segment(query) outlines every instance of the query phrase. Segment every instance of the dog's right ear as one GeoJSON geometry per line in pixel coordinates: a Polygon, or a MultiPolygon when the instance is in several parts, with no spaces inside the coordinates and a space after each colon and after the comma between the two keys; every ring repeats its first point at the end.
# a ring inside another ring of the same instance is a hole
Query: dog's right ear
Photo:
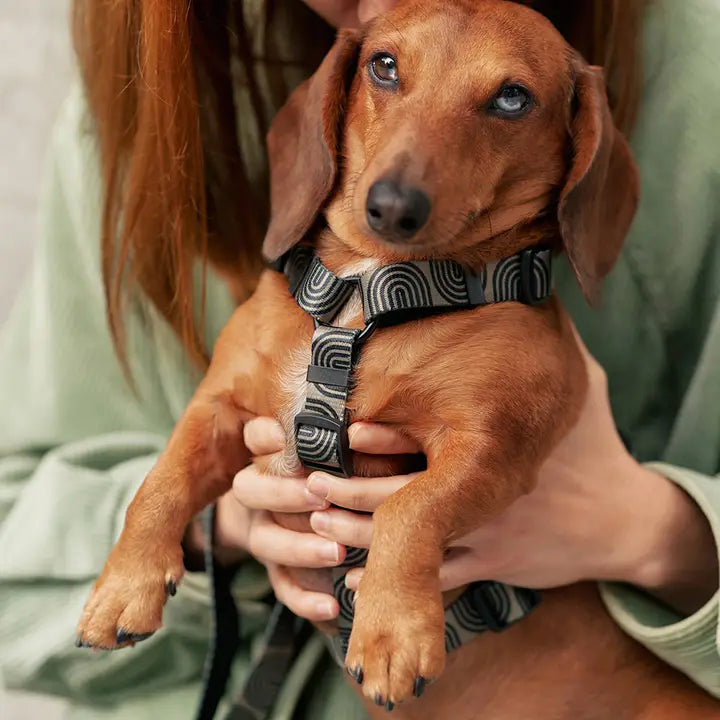
{"type": "Polygon", "coordinates": [[[314,75],[296,90],[274,119],[268,135],[268,144],[270,167],[271,217],[262,252],[269,261],[275,260],[300,241],[311,227],[333,189],[337,173],[337,157],[341,127],[348,89],[354,73],[361,42],[361,33],[353,30],[341,30],[332,48],[314,75]]]}

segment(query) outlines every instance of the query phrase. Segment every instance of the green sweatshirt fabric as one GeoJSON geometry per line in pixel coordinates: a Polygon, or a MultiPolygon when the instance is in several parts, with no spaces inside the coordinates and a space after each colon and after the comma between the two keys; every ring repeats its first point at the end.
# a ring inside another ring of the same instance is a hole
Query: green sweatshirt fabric
{"type": "MultiPolygon", "coordinates": [[[[72,701],[71,718],[192,718],[211,624],[206,577],[191,573],[166,608],[164,630],[129,651],[96,654],[74,648],[74,629],[86,596],[122,526],[124,511],[199,382],[170,329],[149,306],[134,306],[128,317],[129,356],[138,392],[130,392],[115,357],[105,319],[99,255],[100,184],[97,160],[81,92],[76,89],[63,107],[54,132],[43,194],[39,239],[33,269],[0,335],[0,672],[7,687],[65,696],[72,701]]],[[[720,547],[720,181],[720,75],[720,4],[715,0],[654,0],[646,17],[645,95],[632,146],[644,180],[641,207],[622,258],[607,283],[601,309],[588,310],[565,266],[560,269],[557,286],[587,345],[608,372],[612,405],[619,429],[630,439],[635,455],[683,487],[705,513],[720,547]]],[[[719,592],[697,613],[683,618],[632,587],[604,584],[601,591],[610,613],[626,632],[720,698],[720,641],[718,635],[719,592]]],[[[364,718],[364,713],[316,638],[295,664],[284,685],[272,718],[364,718]]],[[[240,682],[267,614],[260,599],[269,587],[261,567],[248,562],[234,586],[243,621],[243,643],[233,679],[240,682]]],[[[210,346],[234,307],[227,289],[217,277],[208,278],[207,337],[210,346]]]]}

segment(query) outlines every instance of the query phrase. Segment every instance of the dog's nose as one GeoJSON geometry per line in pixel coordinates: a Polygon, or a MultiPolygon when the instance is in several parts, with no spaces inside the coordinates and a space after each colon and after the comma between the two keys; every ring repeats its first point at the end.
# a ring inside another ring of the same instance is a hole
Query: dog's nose
{"type": "Polygon", "coordinates": [[[368,224],[372,230],[384,237],[408,239],[417,233],[425,224],[429,217],[431,209],[431,202],[428,196],[422,191],[412,187],[402,186],[395,182],[387,180],[379,180],[372,185],[368,193],[366,205],[366,215],[368,224]]]}

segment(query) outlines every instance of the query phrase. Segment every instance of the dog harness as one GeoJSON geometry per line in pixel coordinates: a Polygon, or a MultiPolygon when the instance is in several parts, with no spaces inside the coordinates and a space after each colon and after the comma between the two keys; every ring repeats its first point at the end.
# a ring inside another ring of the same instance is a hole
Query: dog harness
{"type": "MultiPolygon", "coordinates": [[[[490,263],[475,274],[453,260],[408,261],[387,265],[357,276],[341,277],[329,270],[309,247],[297,246],[275,264],[288,278],[290,292],[300,307],[312,317],[315,324],[304,407],[294,420],[297,456],[306,467],[346,477],[352,476],[352,460],[347,434],[349,414],[346,404],[352,388],[353,373],[363,346],[377,329],[442,313],[513,301],[533,305],[545,302],[552,292],[551,249],[530,248],[508,258],[490,263]],[[365,325],[363,329],[339,327],[331,323],[358,290],[361,297],[365,325]]],[[[538,594],[533,590],[512,587],[496,582],[482,581],[471,584],[462,595],[446,609],[445,644],[449,652],[487,630],[498,632],[526,616],[538,603],[538,594]]],[[[367,550],[349,547],[344,563],[334,570],[334,594],[339,604],[339,633],[333,640],[334,656],[343,666],[353,621],[353,594],[345,585],[345,576],[350,568],[365,566],[367,550]]]]}

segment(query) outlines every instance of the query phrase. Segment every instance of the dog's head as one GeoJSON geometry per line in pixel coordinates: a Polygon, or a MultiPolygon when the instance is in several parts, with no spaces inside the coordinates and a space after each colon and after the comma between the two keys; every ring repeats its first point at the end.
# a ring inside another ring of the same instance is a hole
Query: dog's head
{"type": "Polygon", "coordinates": [[[525,6],[502,0],[402,0],[393,11],[374,20],[361,31],[343,31],[316,74],[295,92],[274,122],[269,135],[272,217],[265,244],[265,256],[273,260],[302,239],[322,211],[331,229],[340,240],[362,255],[401,258],[458,257],[540,217],[553,217],[580,286],[590,301],[597,297],[602,279],[615,263],[636,208],[639,178],[626,143],[612,122],[600,69],[587,66],[546,19],[525,6]]]}

